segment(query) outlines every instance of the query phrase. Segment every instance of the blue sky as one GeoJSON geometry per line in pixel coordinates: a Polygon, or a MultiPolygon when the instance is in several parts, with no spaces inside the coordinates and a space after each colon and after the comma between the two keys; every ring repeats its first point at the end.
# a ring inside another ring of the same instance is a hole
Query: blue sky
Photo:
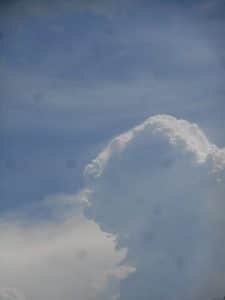
{"type": "MultiPolygon", "coordinates": [[[[82,177],[84,168],[107,144],[112,138],[143,122],[146,118],[160,114],[170,115],[198,125],[211,143],[223,150],[225,143],[225,109],[224,105],[225,51],[225,5],[223,0],[175,1],[128,1],[94,0],[54,1],[33,1],[20,0],[1,3],[0,32],[0,88],[1,92],[0,125],[1,148],[0,153],[0,217],[4,220],[13,215],[13,225],[19,217],[21,222],[49,222],[55,209],[44,204],[49,197],[58,199],[59,195],[78,195],[90,182],[82,177]]],[[[142,141],[140,148],[131,150],[121,163],[121,171],[117,164],[109,169],[109,177],[91,186],[101,200],[110,194],[109,198],[122,197],[115,182],[120,173],[122,182],[129,186],[138,179],[128,176],[130,167],[133,173],[136,167],[140,174],[140,178],[157,178],[156,187],[160,184],[161,165],[149,161],[156,173],[146,168],[148,143],[142,141]]],[[[146,278],[158,281],[149,270],[143,271],[144,260],[136,263],[136,281],[129,283],[129,277],[121,284],[109,281],[103,299],[112,299],[111,292],[121,287],[121,300],[133,299],[131,294],[141,300],[151,297],[162,299],[160,294],[147,288],[146,278]],[[143,291],[138,294],[132,293],[131,284],[140,292],[139,281],[143,291]]],[[[87,212],[84,223],[93,222],[103,227],[94,229],[104,242],[104,232],[122,235],[125,229],[116,226],[117,219],[133,216],[132,207],[125,213],[116,206],[110,215],[106,205],[98,199],[92,213],[87,212]],[[102,215],[111,220],[112,225],[102,222],[102,215]]],[[[22,293],[35,297],[54,297],[51,291],[39,296],[37,285],[12,281],[14,286],[10,286],[10,268],[3,288],[26,289],[22,293]]],[[[200,188],[217,199],[224,198],[224,190],[206,185],[210,179],[194,168],[191,172],[205,179],[200,188]]],[[[121,242],[133,258],[126,260],[127,265],[133,265],[142,245],[136,238],[126,243],[121,237],[121,242]]],[[[200,300],[207,293],[214,297],[216,283],[209,292],[199,283],[192,299],[200,300]]],[[[167,151],[168,144],[151,144],[152,154],[156,161],[161,160],[160,151],[167,151]]],[[[113,241],[107,241],[116,262],[123,260],[113,241]]],[[[184,178],[186,158],[174,173],[184,178]]],[[[169,165],[177,154],[176,150],[171,157],[165,158],[164,164],[169,165]]],[[[151,182],[152,196],[165,197],[158,194],[151,182]]],[[[180,291],[169,294],[176,299],[181,298],[180,291]]],[[[135,191],[131,188],[127,194],[125,204],[135,191]]],[[[222,296],[221,284],[217,282],[218,297],[222,296]]],[[[183,210],[194,209],[193,200],[188,208],[184,205],[183,210]]],[[[170,187],[172,195],[180,193],[174,187],[170,187]]],[[[5,240],[13,242],[16,237],[12,234],[5,240]]],[[[200,216],[207,225],[208,214],[200,216]]],[[[166,223],[174,214],[169,209],[166,223]]],[[[11,221],[5,221],[13,228],[8,232],[15,232],[11,221]]],[[[144,258],[148,260],[148,245],[146,248],[144,258]]],[[[134,232],[139,227],[140,223],[134,223],[134,232]]],[[[183,193],[190,193],[188,189],[184,187],[183,193]]],[[[57,217],[62,217],[57,207],[57,217]]],[[[162,170],[162,181],[166,178],[162,170]]],[[[41,244],[41,238],[34,243],[41,244]]],[[[86,295],[80,299],[89,300],[86,295]]],[[[162,245],[156,243],[153,248],[162,245]]],[[[28,234],[22,231],[21,236],[28,234]]],[[[147,193],[145,183],[143,189],[147,193]]],[[[198,248],[203,248],[203,242],[198,248]]]]}

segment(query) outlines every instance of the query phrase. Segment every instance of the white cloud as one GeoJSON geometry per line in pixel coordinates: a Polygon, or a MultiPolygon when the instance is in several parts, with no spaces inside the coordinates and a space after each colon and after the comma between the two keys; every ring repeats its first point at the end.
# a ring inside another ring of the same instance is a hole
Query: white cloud
{"type": "Polygon", "coordinates": [[[0,300],[25,300],[24,294],[23,296],[21,293],[14,289],[8,289],[4,288],[6,289],[0,289],[0,300]]]}
{"type": "Polygon", "coordinates": [[[85,169],[85,175],[92,175],[96,177],[100,176],[103,172],[109,160],[115,153],[123,151],[129,144],[135,140],[135,138],[144,132],[148,133],[150,137],[158,134],[169,141],[167,142],[175,148],[181,148],[181,151],[193,154],[197,163],[204,163],[208,160],[211,159],[213,163],[213,169],[223,168],[225,164],[225,150],[218,149],[215,145],[210,143],[204,134],[197,125],[188,122],[184,120],[179,120],[174,117],[166,115],[158,115],[149,118],[141,124],[122,134],[114,138],[107,146],[85,169]]]}
{"type": "Polygon", "coordinates": [[[224,208],[224,200],[225,150],[219,148],[210,142],[197,125],[165,115],[159,115],[151,117],[139,125],[113,139],[85,169],[85,173],[89,186],[92,190],[90,197],[91,206],[87,210],[87,214],[102,226],[103,230],[118,234],[118,245],[128,247],[127,261],[138,270],[121,285],[121,299],[161,299],[166,297],[176,299],[193,299],[197,300],[224,295],[225,265],[221,265],[225,248],[225,239],[222,237],[225,229],[225,218],[221,212],[224,208]]]}
{"type": "Polygon", "coordinates": [[[48,198],[44,203],[55,209],[60,218],[54,221],[41,221],[36,225],[6,218],[0,224],[1,251],[0,256],[0,288],[10,288],[1,292],[3,298],[12,291],[18,291],[28,299],[37,300],[53,299],[80,300],[118,299],[121,292],[121,300],[145,300],[151,298],[156,300],[164,298],[190,300],[203,300],[206,295],[210,298],[221,297],[224,291],[225,267],[223,263],[225,247],[224,231],[225,227],[224,204],[224,151],[211,143],[197,125],[165,115],[157,115],[149,118],[141,124],[114,138],[85,169],[88,184],[81,193],[76,195],[60,195],[48,198]]]}
{"type": "MultiPolygon", "coordinates": [[[[86,220],[81,209],[73,211],[72,216],[67,215],[64,219],[60,221],[41,222],[38,224],[24,224],[24,220],[18,221],[12,221],[8,219],[1,222],[0,227],[1,250],[0,257],[0,300],[20,300],[24,299],[17,290],[24,294],[27,299],[38,300],[42,299],[67,300],[72,300],[76,299],[83,300],[112,299],[112,297],[118,294],[118,286],[121,279],[126,277],[132,270],[132,268],[120,264],[126,255],[126,249],[116,250],[116,245],[115,236],[102,232],[97,224],[92,221],[86,220]],[[5,287],[10,287],[10,289],[5,289],[5,287]]],[[[63,198],[62,208],[67,199],[71,205],[71,198],[76,200],[77,196],[68,196],[63,198]]]]}

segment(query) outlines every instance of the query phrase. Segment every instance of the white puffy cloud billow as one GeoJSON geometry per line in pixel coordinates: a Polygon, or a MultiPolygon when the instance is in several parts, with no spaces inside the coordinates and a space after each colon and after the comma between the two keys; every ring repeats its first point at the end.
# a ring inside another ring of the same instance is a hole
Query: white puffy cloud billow
{"type": "Polygon", "coordinates": [[[40,222],[36,224],[23,224],[18,221],[5,218],[1,223],[0,230],[1,249],[0,256],[0,299],[64,300],[93,300],[97,299],[146,300],[152,299],[157,300],[165,299],[202,300],[225,296],[225,264],[224,260],[225,242],[224,231],[225,227],[224,202],[225,149],[221,149],[211,143],[197,125],[166,115],[157,115],[149,118],[141,124],[112,139],[104,149],[84,168],[85,187],[79,195],[56,197],[47,202],[52,205],[66,207],[63,218],[57,221],[40,222]]]}
{"type": "Polygon", "coordinates": [[[85,190],[77,195],[60,195],[46,200],[45,203],[54,205],[54,210],[63,215],[53,221],[40,221],[36,224],[19,219],[5,218],[0,224],[0,236],[1,242],[0,263],[1,267],[0,272],[0,300],[37,300],[41,299],[45,300],[50,299],[59,300],[63,299],[68,300],[78,299],[85,300],[114,299],[118,294],[119,290],[118,288],[120,280],[124,278],[135,269],[120,264],[126,255],[126,249],[117,250],[115,236],[103,232],[95,222],[87,219],[83,214],[83,208],[87,203],[88,190],[85,190]],[[63,207],[70,205],[68,211],[63,207]]]}

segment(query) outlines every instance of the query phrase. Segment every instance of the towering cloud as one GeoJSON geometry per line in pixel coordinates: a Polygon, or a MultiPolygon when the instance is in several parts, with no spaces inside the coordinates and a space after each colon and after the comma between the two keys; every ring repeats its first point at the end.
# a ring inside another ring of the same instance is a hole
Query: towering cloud
{"type": "Polygon", "coordinates": [[[99,155],[87,165],[84,171],[86,186],[81,193],[74,195],[59,195],[45,201],[54,211],[57,218],[47,222],[42,220],[35,224],[29,221],[5,218],[0,225],[1,250],[0,255],[0,299],[64,300],[112,300],[116,299],[127,300],[167,299],[200,300],[222,297],[224,293],[225,271],[224,257],[225,249],[224,185],[225,167],[225,150],[219,148],[211,143],[197,125],[165,115],[158,115],[149,118],[141,124],[111,140],[99,155]]]}
{"type": "Polygon", "coordinates": [[[93,192],[90,198],[91,205],[86,212],[93,219],[106,231],[118,234],[118,245],[129,247],[127,261],[136,267],[137,271],[121,285],[122,300],[140,299],[144,300],[151,299],[210,299],[216,296],[222,296],[224,292],[225,266],[221,264],[225,247],[225,241],[223,235],[225,228],[225,219],[222,213],[225,207],[224,202],[224,181],[225,153],[224,149],[220,149],[211,143],[197,125],[165,115],[158,115],[149,118],[141,124],[122,134],[112,139],[102,152],[85,168],[85,175],[90,188],[93,192]]]}

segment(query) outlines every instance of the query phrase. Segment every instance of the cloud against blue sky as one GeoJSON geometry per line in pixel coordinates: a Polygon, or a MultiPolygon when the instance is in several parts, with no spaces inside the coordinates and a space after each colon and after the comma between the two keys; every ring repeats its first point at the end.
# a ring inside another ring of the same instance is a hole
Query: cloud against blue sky
{"type": "Polygon", "coordinates": [[[83,214],[83,205],[86,206],[86,198],[89,191],[85,191],[76,195],[60,195],[45,200],[46,205],[51,203],[51,208],[57,210],[57,205],[61,208],[58,212],[60,219],[53,221],[43,221],[33,222],[17,216],[2,219],[0,225],[1,248],[0,295],[0,300],[44,299],[52,299],[59,300],[63,298],[68,299],[94,300],[101,299],[115,299],[119,291],[118,286],[120,281],[135,270],[133,268],[121,263],[126,255],[126,249],[116,249],[116,245],[115,236],[103,232],[95,222],[86,218],[83,214]],[[66,209],[62,219],[63,207],[69,205],[70,209],[66,209]]]}
{"type": "Polygon", "coordinates": [[[225,270],[221,263],[223,257],[224,239],[221,234],[224,230],[225,219],[221,213],[224,209],[223,196],[224,191],[225,149],[219,149],[209,141],[197,125],[165,115],[151,117],[139,125],[113,139],[103,151],[86,167],[85,172],[89,184],[93,191],[90,197],[92,205],[87,210],[88,215],[99,223],[104,230],[115,233],[119,233],[118,242],[120,246],[126,245],[128,249],[127,261],[131,263],[136,268],[136,272],[125,280],[121,286],[122,294],[121,299],[147,299],[152,298],[161,299],[165,297],[180,299],[204,299],[208,297],[212,298],[215,294],[222,295],[224,288],[225,270]]]}
{"type": "Polygon", "coordinates": [[[225,119],[224,95],[225,59],[224,26],[225,8],[223,0],[177,1],[78,0],[70,1],[39,1],[14,0],[1,3],[0,16],[0,136],[1,140],[0,161],[0,245],[0,300],[25,299],[105,300],[160,299],[165,298],[202,300],[223,297],[225,293],[224,238],[224,171],[225,119]]]}
{"type": "MultiPolygon", "coordinates": [[[[88,177],[87,186],[81,193],[73,195],[60,195],[49,198],[41,205],[50,205],[55,211],[55,220],[38,222],[33,224],[31,220],[23,223],[27,218],[7,217],[2,220],[0,235],[2,242],[0,275],[3,286],[9,286],[25,295],[29,299],[75,299],[132,299],[153,297],[157,299],[168,296],[177,299],[203,299],[207,296],[223,295],[225,274],[225,267],[222,263],[225,244],[223,234],[225,220],[223,212],[224,206],[225,150],[218,148],[209,141],[197,125],[165,115],[151,117],[139,125],[113,139],[108,145],[85,169],[85,176],[88,177]]],[[[3,298],[6,290],[1,291],[3,298]]]]}

